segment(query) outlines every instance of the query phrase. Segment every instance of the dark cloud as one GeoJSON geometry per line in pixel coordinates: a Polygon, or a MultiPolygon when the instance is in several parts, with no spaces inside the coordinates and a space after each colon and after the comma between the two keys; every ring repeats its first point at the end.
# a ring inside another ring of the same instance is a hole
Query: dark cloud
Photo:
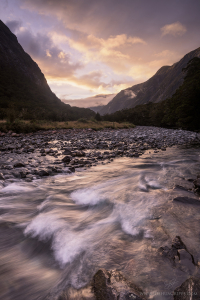
{"type": "Polygon", "coordinates": [[[193,28],[200,25],[199,10],[200,12],[200,1],[194,0],[170,0],[166,1],[154,0],[103,0],[99,1],[89,0],[58,0],[54,1],[50,0],[18,0],[27,8],[34,9],[43,14],[54,14],[61,18],[66,25],[76,29],[80,29],[87,32],[88,30],[92,33],[106,37],[112,34],[121,34],[125,33],[129,35],[138,35],[144,38],[159,33],[161,27],[176,22],[181,22],[186,21],[185,27],[186,26],[193,28]]]}
{"type": "Polygon", "coordinates": [[[39,65],[46,76],[56,78],[67,78],[73,76],[74,72],[78,69],[82,68],[81,63],[77,63],[73,64],[70,62],[70,56],[66,53],[60,48],[54,44],[51,38],[47,35],[39,33],[35,35],[29,30],[21,27],[17,34],[18,39],[19,43],[23,46],[24,50],[35,60],[36,60],[39,65]]]}
{"type": "Polygon", "coordinates": [[[7,21],[6,24],[7,27],[14,33],[19,30],[20,26],[21,28],[22,22],[19,20],[10,20],[12,21],[7,21]]]}

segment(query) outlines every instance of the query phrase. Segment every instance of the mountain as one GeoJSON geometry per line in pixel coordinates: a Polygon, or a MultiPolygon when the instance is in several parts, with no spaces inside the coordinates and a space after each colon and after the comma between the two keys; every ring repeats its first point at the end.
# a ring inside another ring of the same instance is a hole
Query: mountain
{"type": "Polygon", "coordinates": [[[88,107],[96,113],[100,112],[104,107],[106,105],[98,105],[100,106],[88,107]]]}
{"type": "Polygon", "coordinates": [[[78,99],[64,99],[62,100],[63,102],[72,106],[76,106],[81,107],[88,108],[92,109],[92,107],[94,108],[102,106],[102,107],[107,104],[114,98],[115,94],[100,94],[98,95],[92,96],[84,98],[78,99]]]}
{"type": "Polygon", "coordinates": [[[51,90],[43,74],[38,66],[27,53],[26,53],[18,42],[17,38],[0,19],[0,119],[7,118],[10,114],[14,114],[17,117],[27,119],[37,119],[66,120],[75,120],[84,117],[91,117],[95,115],[95,113],[89,109],[74,107],[73,108],[69,105],[65,104],[59,99],[56,96],[51,90]]]}
{"type": "Polygon", "coordinates": [[[188,62],[187,67],[182,70],[183,75],[184,79],[183,83],[176,91],[173,96],[163,101],[156,103],[151,102],[142,105],[138,105],[133,108],[125,109],[114,113],[109,115],[108,114],[103,117],[105,120],[113,122],[118,121],[116,122],[128,121],[133,123],[136,125],[155,126],[173,128],[181,128],[189,130],[200,130],[200,62],[200,58],[194,57],[188,62]]]}
{"type": "Polygon", "coordinates": [[[181,70],[186,67],[188,62],[194,57],[200,57],[200,47],[195,50],[185,55],[180,61],[176,63],[171,66],[164,66],[159,69],[154,76],[153,75],[150,79],[143,83],[135,85],[118,93],[107,105],[100,110],[100,114],[103,115],[113,113],[119,110],[128,108],[132,108],[138,105],[145,104],[150,102],[157,103],[162,101],[172,96],[180,85],[183,83],[184,78],[184,74],[181,70]]]}

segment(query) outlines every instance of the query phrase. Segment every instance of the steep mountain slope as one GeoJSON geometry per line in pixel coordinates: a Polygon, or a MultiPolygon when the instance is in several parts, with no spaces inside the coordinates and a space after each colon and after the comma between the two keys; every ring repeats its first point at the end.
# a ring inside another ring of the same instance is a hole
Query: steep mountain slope
{"type": "Polygon", "coordinates": [[[164,66],[159,69],[155,75],[145,82],[140,84],[135,85],[130,88],[123,90],[119,93],[104,107],[100,110],[100,114],[104,115],[112,113],[123,109],[136,107],[134,106],[144,104],[151,102],[155,103],[160,102],[172,96],[180,85],[183,83],[184,75],[182,69],[186,67],[187,63],[194,57],[200,57],[200,47],[195,50],[185,55],[180,61],[176,63],[171,66],[164,66]]]}
{"type": "Polygon", "coordinates": [[[170,127],[174,128],[175,127],[182,128],[190,130],[200,130],[200,62],[200,58],[195,57],[187,63],[187,67],[183,69],[184,78],[184,82],[175,92],[172,97],[160,102],[156,103],[149,102],[149,103],[141,105],[137,105],[136,107],[122,110],[109,115],[108,114],[103,117],[106,120],[114,122],[115,121],[119,122],[126,121],[132,122],[136,125],[155,126],[170,127]]]}
{"type": "Polygon", "coordinates": [[[14,113],[16,117],[27,118],[62,120],[74,120],[83,117],[90,117],[95,115],[95,113],[89,109],[73,107],[73,108],[69,105],[65,104],[52,93],[43,74],[38,66],[24,50],[18,42],[16,37],[0,19],[0,118],[6,118],[10,113],[14,113]]]}

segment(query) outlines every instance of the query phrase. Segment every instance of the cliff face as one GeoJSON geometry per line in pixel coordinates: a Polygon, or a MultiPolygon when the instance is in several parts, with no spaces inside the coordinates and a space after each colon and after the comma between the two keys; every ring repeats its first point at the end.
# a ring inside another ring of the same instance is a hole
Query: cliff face
{"type": "Polygon", "coordinates": [[[5,118],[11,108],[15,110],[18,117],[32,118],[30,117],[60,120],[73,120],[84,116],[86,117],[95,115],[90,109],[73,108],[69,105],[65,104],[51,91],[43,74],[38,66],[27,53],[26,53],[18,42],[17,38],[0,19],[0,118],[5,118]]]}
{"type": "Polygon", "coordinates": [[[132,108],[138,105],[145,104],[150,102],[157,103],[162,101],[172,96],[180,85],[183,83],[184,75],[185,75],[182,71],[183,68],[185,68],[189,60],[190,60],[194,57],[200,57],[200,48],[199,48],[185,55],[180,61],[176,63],[171,66],[164,66],[157,71],[157,73],[144,83],[138,84],[131,87],[118,93],[107,105],[100,110],[101,115],[108,114],[127,108],[132,108]]]}

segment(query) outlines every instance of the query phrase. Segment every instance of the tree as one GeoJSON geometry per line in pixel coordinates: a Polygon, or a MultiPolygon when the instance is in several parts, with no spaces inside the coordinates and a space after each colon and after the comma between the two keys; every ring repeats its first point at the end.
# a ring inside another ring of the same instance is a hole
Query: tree
{"type": "Polygon", "coordinates": [[[97,121],[101,121],[101,117],[99,113],[97,112],[95,116],[95,118],[97,121]]]}

